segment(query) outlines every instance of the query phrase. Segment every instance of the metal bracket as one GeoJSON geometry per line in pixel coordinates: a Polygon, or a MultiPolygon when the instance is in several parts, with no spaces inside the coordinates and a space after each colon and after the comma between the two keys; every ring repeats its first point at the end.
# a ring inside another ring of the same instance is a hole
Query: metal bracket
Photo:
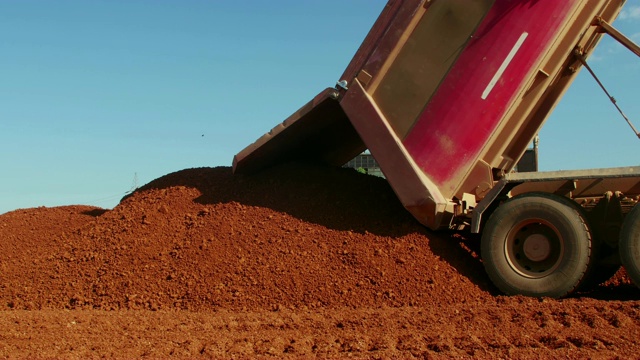
{"type": "Polygon", "coordinates": [[[608,34],[611,36],[622,45],[626,47],[635,54],[640,57],[640,47],[610,24],[600,17],[599,16],[594,19],[594,25],[599,27],[600,31],[608,34]]]}
{"type": "Polygon", "coordinates": [[[522,183],[523,182],[510,182],[506,179],[500,179],[494,186],[487,194],[477,205],[473,210],[472,216],[471,233],[480,233],[480,229],[482,220],[483,213],[490,207],[499,196],[501,194],[505,194],[509,192],[514,187],[522,183]]]}

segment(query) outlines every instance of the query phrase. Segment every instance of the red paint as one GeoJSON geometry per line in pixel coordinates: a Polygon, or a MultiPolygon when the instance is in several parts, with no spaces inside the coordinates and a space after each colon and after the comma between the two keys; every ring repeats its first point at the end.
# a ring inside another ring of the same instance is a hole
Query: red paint
{"type": "Polygon", "coordinates": [[[555,38],[577,0],[497,0],[474,35],[474,38],[462,53],[403,143],[420,168],[440,187],[445,191],[454,189],[459,185],[455,180],[457,176],[466,173],[475,161],[517,94],[529,79],[528,75],[555,38]],[[529,35],[485,101],[480,97],[524,31],[529,35]]]}

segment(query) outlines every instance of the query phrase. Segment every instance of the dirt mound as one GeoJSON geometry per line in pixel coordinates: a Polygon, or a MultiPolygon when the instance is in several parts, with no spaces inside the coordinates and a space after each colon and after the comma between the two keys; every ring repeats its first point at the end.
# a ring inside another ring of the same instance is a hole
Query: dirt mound
{"type": "Polygon", "coordinates": [[[406,213],[385,181],[345,169],[330,169],[290,164],[253,177],[234,177],[229,168],[205,168],[180,171],[155,180],[126,198],[112,212],[85,207],[42,208],[16,211],[0,217],[4,254],[0,255],[3,269],[0,303],[15,309],[70,308],[123,309],[253,309],[396,306],[429,306],[434,304],[484,301],[491,296],[486,291],[479,262],[461,248],[451,244],[451,239],[432,236],[406,213]]]}
{"type": "Polygon", "coordinates": [[[385,180],[349,170],[290,164],[249,177],[233,176],[227,167],[190,169],[166,175],[129,194],[113,211],[84,206],[16,210],[0,217],[0,336],[6,345],[0,347],[0,357],[139,357],[143,356],[228,357],[297,356],[397,358],[443,356],[530,358],[535,357],[635,357],[640,346],[640,291],[632,285],[623,270],[593,292],[562,300],[500,296],[489,282],[477,253],[478,241],[455,234],[430,232],[418,224],[403,208],[385,180]]]}

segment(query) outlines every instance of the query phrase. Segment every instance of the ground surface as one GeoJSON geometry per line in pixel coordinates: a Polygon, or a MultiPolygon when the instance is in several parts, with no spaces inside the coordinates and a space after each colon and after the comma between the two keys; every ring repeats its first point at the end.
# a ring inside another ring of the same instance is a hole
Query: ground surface
{"type": "Polygon", "coordinates": [[[623,271],[593,291],[562,300],[500,296],[490,284],[477,255],[477,240],[425,230],[405,212],[385,181],[349,170],[288,165],[251,177],[233,177],[229,168],[188,169],[162,177],[137,190],[111,211],[83,206],[26,209],[0,214],[0,357],[14,358],[169,357],[224,357],[422,358],[441,357],[520,358],[547,357],[578,358],[635,358],[640,348],[640,291],[631,285],[623,271]]]}

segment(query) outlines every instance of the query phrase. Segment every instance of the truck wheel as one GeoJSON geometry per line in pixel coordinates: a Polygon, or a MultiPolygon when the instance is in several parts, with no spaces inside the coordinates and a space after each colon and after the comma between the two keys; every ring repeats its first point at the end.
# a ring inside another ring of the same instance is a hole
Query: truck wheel
{"type": "Polygon", "coordinates": [[[635,285],[640,287],[640,205],[636,205],[626,217],[624,221],[620,234],[619,248],[621,261],[627,273],[635,285]]]}
{"type": "Polygon", "coordinates": [[[520,294],[535,297],[552,297],[556,298],[568,295],[578,287],[589,267],[591,256],[591,234],[584,215],[569,199],[546,193],[529,193],[514,198],[498,206],[487,222],[481,240],[481,252],[485,268],[491,280],[500,290],[509,295],[520,294]]]}

